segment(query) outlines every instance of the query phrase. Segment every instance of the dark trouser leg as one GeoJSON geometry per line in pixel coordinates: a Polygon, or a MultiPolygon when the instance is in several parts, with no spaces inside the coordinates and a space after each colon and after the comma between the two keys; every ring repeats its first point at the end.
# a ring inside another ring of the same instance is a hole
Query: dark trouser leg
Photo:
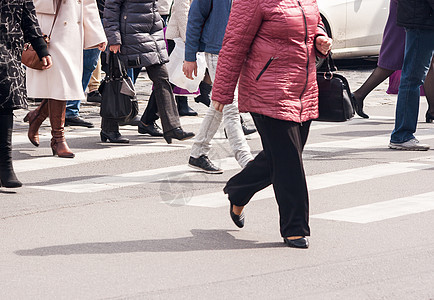
{"type": "Polygon", "coordinates": [[[13,114],[11,109],[0,109],[0,182],[0,186],[11,188],[21,187],[22,183],[18,180],[13,169],[12,160],[12,140],[13,118],[13,114]]]}
{"type": "Polygon", "coordinates": [[[144,113],[141,118],[141,122],[144,124],[148,125],[154,123],[159,118],[157,114],[158,110],[157,104],[156,101],[155,93],[156,92],[152,91],[146,108],[144,113]]]}
{"type": "Polygon", "coordinates": [[[101,128],[104,132],[108,133],[110,132],[114,132],[118,133],[119,131],[119,126],[117,121],[112,119],[106,118],[102,118],[101,123],[101,128]]]}
{"type": "Polygon", "coordinates": [[[302,151],[308,136],[310,122],[303,123],[303,127],[296,123],[274,119],[256,114],[252,114],[257,128],[260,134],[264,150],[238,174],[229,180],[224,190],[229,195],[229,199],[235,206],[243,206],[247,204],[256,192],[272,183],[279,207],[281,236],[285,237],[294,236],[307,236],[311,234],[308,224],[309,215],[308,193],[302,159],[302,151]]]}
{"type": "Polygon", "coordinates": [[[168,74],[165,64],[160,65],[154,65],[147,67],[147,72],[149,77],[154,85],[154,89],[153,93],[155,93],[156,102],[160,116],[163,129],[164,133],[171,131],[171,130],[181,126],[178,112],[173,93],[172,88],[169,81],[168,74]]]}

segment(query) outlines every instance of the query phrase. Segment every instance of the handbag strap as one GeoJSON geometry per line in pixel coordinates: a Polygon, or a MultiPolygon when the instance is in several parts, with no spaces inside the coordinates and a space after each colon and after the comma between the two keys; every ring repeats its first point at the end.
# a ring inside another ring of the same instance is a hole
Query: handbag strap
{"type": "Polygon", "coordinates": [[[331,52],[327,55],[326,60],[326,72],[330,73],[334,73],[332,72],[337,71],[337,69],[331,55],[331,52]]]}
{"type": "Polygon", "coordinates": [[[52,32],[57,19],[58,15],[62,0],[57,0],[56,11],[54,19],[48,36],[48,39],[52,38],[51,37],[52,32]]]}

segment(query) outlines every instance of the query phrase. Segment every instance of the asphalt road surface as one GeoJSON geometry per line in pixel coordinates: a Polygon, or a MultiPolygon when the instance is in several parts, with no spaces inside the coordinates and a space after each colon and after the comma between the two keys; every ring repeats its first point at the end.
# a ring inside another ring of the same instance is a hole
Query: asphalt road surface
{"type": "MultiPolygon", "coordinates": [[[[259,193],[246,208],[246,226],[240,231],[229,218],[229,204],[222,190],[226,181],[240,170],[221,128],[214,139],[210,158],[226,171],[220,175],[209,175],[190,169],[187,165],[192,140],[168,145],[161,139],[137,134],[137,127],[123,126],[120,131],[131,140],[130,144],[118,145],[100,142],[98,106],[83,103],[82,116],[96,124],[95,128],[68,127],[66,135],[69,144],[76,154],[75,159],[63,159],[51,156],[49,123],[45,122],[41,130],[41,147],[35,148],[27,139],[27,124],[21,121],[26,111],[16,111],[14,142],[14,165],[18,176],[25,186],[15,190],[0,188],[0,299],[370,299],[434,299],[434,151],[408,152],[387,149],[390,133],[393,128],[396,96],[386,94],[386,81],[366,99],[366,112],[372,117],[366,120],[356,117],[345,123],[314,122],[304,154],[305,167],[310,192],[311,236],[309,250],[285,248],[279,233],[277,207],[271,188],[259,193]]],[[[374,63],[346,63],[339,72],[347,76],[353,90],[360,86],[372,70],[374,63]]],[[[426,100],[422,97],[417,134],[419,140],[434,147],[434,125],[425,123],[426,100]]],[[[199,117],[183,117],[181,121],[185,129],[197,132],[207,108],[191,100],[190,105],[199,112],[199,117]]],[[[139,99],[142,112],[150,91],[150,83],[143,72],[139,80],[139,99]]],[[[255,133],[247,139],[254,155],[261,150],[260,137],[255,133]]]]}

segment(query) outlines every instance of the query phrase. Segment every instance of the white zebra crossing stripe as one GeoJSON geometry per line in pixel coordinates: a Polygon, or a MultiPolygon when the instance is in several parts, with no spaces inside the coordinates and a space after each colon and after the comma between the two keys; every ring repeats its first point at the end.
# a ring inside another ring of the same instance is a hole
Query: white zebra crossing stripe
{"type": "MultiPolygon", "coordinates": [[[[374,165],[370,166],[327,173],[309,176],[307,178],[308,187],[310,191],[346,184],[367,180],[417,171],[432,168],[432,165],[419,163],[407,163],[391,163],[374,165]]],[[[207,194],[194,196],[186,202],[186,205],[204,207],[213,207],[215,208],[225,206],[228,204],[227,196],[222,193],[224,192],[218,192],[207,194]]],[[[273,188],[269,187],[255,194],[251,201],[264,200],[262,199],[274,198],[273,188]]]]}
{"type": "Polygon", "coordinates": [[[52,168],[71,166],[81,164],[114,159],[124,158],[136,155],[140,155],[152,153],[158,153],[183,149],[187,149],[192,146],[188,144],[172,144],[170,145],[162,143],[153,143],[149,144],[145,144],[133,146],[126,144],[122,145],[118,144],[105,149],[100,149],[76,153],[75,159],[69,159],[53,157],[43,157],[32,159],[21,160],[14,162],[14,168],[17,173],[22,172],[33,171],[52,168]]]}
{"type": "Polygon", "coordinates": [[[311,218],[357,223],[364,224],[383,220],[392,218],[434,210],[434,192],[421,194],[402,198],[365,205],[344,209],[329,212],[320,214],[312,215],[311,218]]]}
{"type": "MultiPolygon", "coordinates": [[[[27,186],[28,188],[32,188],[46,190],[59,191],[73,193],[88,193],[97,192],[120,188],[153,182],[164,180],[175,181],[180,178],[186,179],[186,177],[197,175],[198,172],[189,167],[188,168],[187,161],[185,164],[163,168],[140,171],[110,176],[106,176],[91,178],[85,180],[81,180],[63,183],[43,186],[27,186]]],[[[235,169],[240,168],[238,164],[234,158],[227,158],[219,160],[214,160],[214,163],[225,170],[235,169]]]]}

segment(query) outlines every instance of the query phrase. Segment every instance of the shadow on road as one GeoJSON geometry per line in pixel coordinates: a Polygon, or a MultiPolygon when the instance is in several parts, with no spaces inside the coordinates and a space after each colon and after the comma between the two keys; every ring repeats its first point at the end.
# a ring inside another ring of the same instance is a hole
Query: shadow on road
{"type": "Polygon", "coordinates": [[[270,248],[285,247],[284,243],[259,243],[255,241],[237,239],[229,233],[233,230],[199,230],[195,229],[190,231],[193,236],[173,239],[163,239],[128,241],[112,242],[87,243],[63,245],[36,248],[27,250],[20,250],[13,252],[20,256],[41,256],[64,255],[97,254],[114,254],[144,252],[182,252],[197,251],[226,250],[247,249],[270,248]]]}

